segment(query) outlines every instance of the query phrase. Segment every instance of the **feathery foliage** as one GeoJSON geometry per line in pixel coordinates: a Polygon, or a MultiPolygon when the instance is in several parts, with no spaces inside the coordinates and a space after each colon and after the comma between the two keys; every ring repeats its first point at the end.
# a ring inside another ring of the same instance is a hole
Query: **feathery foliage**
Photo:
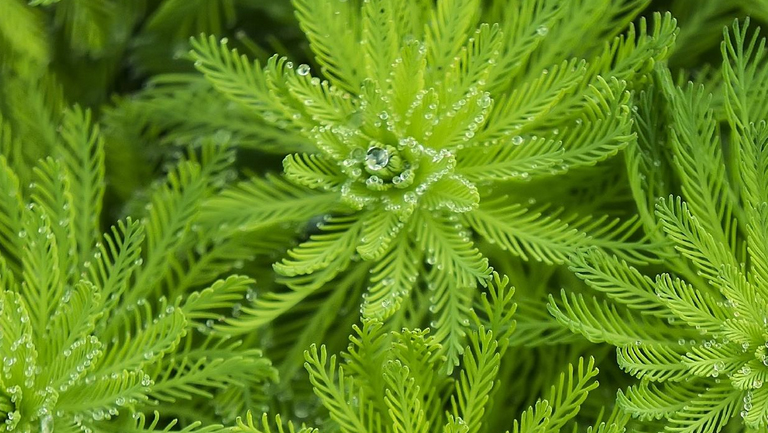
{"type": "MultiPolygon", "coordinates": [[[[489,288],[492,301],[485,300],[482,310],[488,321],[473,315],[468,337],[469,344],[464,350],[459,370],[452,380],[438,372],[443,355],[436,338],[426,330],[388,331],[378,319],[365,319],[361,327],[355,327],[347,352],[341,354],[343,362],[333,354],[329,356],[325,347],[312,346],[305,354],[306,366],[315,391],[329,415],[331,424],[327,428],[344,432],[441,432],[452,431],[473,433],[485,430],[484,420],[492,398],[500,385],[498,378],[501,360],[507,350],[509,338],[514,329],[513,313],[515,309],[507,279],[495,274],[489,288]]],[[[598,373],[593,361],[581,358],[577,366],[569,365],[567,372],[562,373],[545,398],[540,399],[523,413],[519,421],[515,421],[511,431],[518,432],[532,431],[561,432],[578,412],[588,393],[598,386],[593,377],[598,373]]],[[[624,431],[619,419],[608,428],[624,431]]]]}
{"type": "Polygon", "coordinates": [[[29,433],[224,432],[271,433],[514,433],[735,432],[768,430],[767,362],[768,196],[768,128],[766,48],[754,23],[768,22],[768,2],[764,0],[0,0],[0,377],[0,430],[29,433]]]}
{"type": "Polygon", "coordinates": [[[608,299],[601,301],[563,294],[562,302],[551,301],[551,312],[570,329],[596,342],[606,342],[616,346],[619,366],[642,381],[619,394],[619,405],[641,419],[666,419],[665,431],[706,433],[720,431],[734,417],[750,429],[764,429],[768,424],[764,383],[768,377],[766,286],[766,235],[768,228],[766,197],[768,114],[762,101],[768,85],[765,41],[745,21],[725,30],[722,46],[722,96],[724,103],[721,120],[703,86],[691,83],[678,88],[665,68],[658,68],[653,88],[642,94],[637,126],[640,139],[626,158],[640,210],[650,235],[674,248],[675,254],[664,261],[668,271],[652,279],[618,258],[594,249],[577,254],[570,269],[608,299]]]}
{"type": "MultiPolygon", "coordinates": [[[[229,388],[256,389],[276,378],[276,371],[257,349],[242,347],[242,341],[211,329],[205,322],[233,309],[253,282],[247,277],[234,276],[214,282],[215,272],[197,280],[192,287],[204,286],[194,292],[165,287],[162,280],[173,272],[195,272],[195,263],[178,262],[184,251],[205,239],[190,229],[195,218],[194,207],[199,206],[221,174],[225,159],[232,157],[227,148],[206,143],[200,151],[181,161],[153,191],[150,211],[139,221],[126,218],[101,235],[100,221],[104,183],[104,141],[89,112],[76,107],[64,113],[57,156],[41,160],[32,170],[33,182],[23,187],[14,169],[20,162],[0,155],[0,188],[4,190],[0,223],[3,240],[0,258],[0,354],[3,360],[0,393],[4,431],[38,432],[122,430],[135,423],[129,415],[142,416],[160,402],[193,407],[229,388]]],[[[156,421],[147,426],[141,417],[134,431],[153,431],[156,421]]]]}
{"type": "Polygon", "coordinates": [[[251,178],[227,189],[206,204],[202,218],[216,230],[249,232],[282,223],[303,224],[318,216],[324,218],[316,232],[273,267],[289,290],[257,299],[250,322],[239,320],[244,330],[291,309],[360,260],[372,271],[361,309],[363,318],[385,320],[406,310],[413,292],[427,288],[438,341],[447,356],[449,370],[460,361],[471,301],[490,276],[489,260],[475,246],[478,237],[523,258],[559,264],[580,247],[593,245],[637,263],[648,260],[645,244],[630,240],[638,224],[600,216],[580,215],[558,206],[529,206],[528,198],[506,193],[517,184],[566,175],[610,158],[635,140],[629,112],[633,97],[629,81],[641,77],[671,49],[677,30],[673,17],[659,14],[630,27],[625,36],[611,37],[647,4],[642,1],[611,3],[536,1],[518,11],[512,6],[485,7],[478,1],[405,2],[396,0],[353,2],[296,0],[293,6],[315,56],[318,74],[308,64],[295,65],[285,57],[273,56],[263,64],[229,48],[228,41],[205,36],[192,40],[194,63],[214,89],[263,122],[297,137],[305,150],[285,156],[282,174],[251,178]],[[608,36],[587,39],[592,46],[573,46],[578,31],[608,36]],[[595,20],[589,30],[570,27],[575,15],[595,20]]]}

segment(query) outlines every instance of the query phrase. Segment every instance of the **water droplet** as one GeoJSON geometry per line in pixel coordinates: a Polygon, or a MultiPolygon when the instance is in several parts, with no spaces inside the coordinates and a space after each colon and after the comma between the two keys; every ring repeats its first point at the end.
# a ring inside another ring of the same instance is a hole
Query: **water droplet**
{"type": "Polygon", "coordinates": [[[310,71],[310,69],[309,65],[305,64],[300,64],[296,70],[296,71],[299,75],[304,76],[308,75],[310,71]]]}
{"type": "Polygon", "coordinates": [[[390,156],[388,150],[377,147],[373,147],[368,150],[365,158],[365,162],[367,167],[371,170],[379,170],[383,168],[388,164],[390,156]]]}
{"type": "Polygon", "coordinates": [[[492,101],[490,94],[486,92],[486,93],[482,94],[484,95],[478,99],[478,105],[482,108],[487,108],[491,105],[492,101]]]}
{"type": "Polygon", "coordinates": [[[547,26],[543,25],[540,25],[536,30],[537,34],[543,36],[547,34],[549,30],[547,26]]]}
{"type": "Polygon", "coordinates": [[[516,136],[512,137],[511,141],[513,145],[519,145],[523,143],[523,137],[519,136],[516,136]]]}

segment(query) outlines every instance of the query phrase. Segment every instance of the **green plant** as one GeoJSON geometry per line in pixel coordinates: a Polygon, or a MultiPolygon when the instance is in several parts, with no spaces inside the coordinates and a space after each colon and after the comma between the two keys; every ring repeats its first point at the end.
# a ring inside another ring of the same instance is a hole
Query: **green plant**
{"type": "MultiPolygon", "coordinates": [[[[345,362],[338,361],[335,355],[329,357],[324,346],[313,346],[305,353],[307,369],[316,394],[329,413],[330,419],[327,429],[344,432],[453,432],[472,433],[485,431],[491,400],[499,395],[498,375],[509,337],[514,329],[513,317],[515,306],[507,279],[494,274],[489,290],[490,297],[483,296],[479,309],[485,318],[473,315],[468,344],[463,353],[461,367],[455,380],[440,374],[442,352],[436,339],[425,330],[388,331],[378,319],[364,320],[361,327],[356,326],[347,351],[341,355],[345,362]]],[[[511,432],[561,432],[576,414],[590,391],[597,387],[594,377],[597,373],[593,360],[585,361],[582,357],[576,367],[569,365],[568,372],[560,375],[556,385],[552,386],[546,399],[540,399],[512,424],[511,432]]],[[[597,431],[623,431],[625,419],[615,414],[608,421],[598,424],[597,431]]]]}
{"type": "MultiPolygon", "coordinates": [[[[261,230],[279,223],[305,224],[315,217],[324,217],[316,232],[273,267],[289,290],[271,293],[258,299],[237,324],[247,329],[264,324],[299,304],[352,266],[370,269],[370,282],[362,304],[362,317],[394,320],[413,326],[418,324],[403,318],[412,309],[429,308],[437,338],[448,355],[448,368],[458,363],[475,288],[486,283],[492,269],[475,245],[475,238],[494,243],[518,256],[558,264],[579,247],[593,244],[637,262],[647,259],[644,243],[630,240],[637,223],[604,217],[579,216],[567,209],[545,205],[529,206],[530,194],[521,194],[516,184],[563,175],[610,158],[634,140],[629,113],[633,97],[626,80],[640,79],[670,49],[677,29],[671,16],[654,16],[652,31],[643,19],[624,36],[612,37],[647,4],[643,1],[566,3],[546,0],[531,2],[519,10],[500,1],[486,7],[478,1],[407,2],[394,0],[364,2],[295,1],[297,15],[326,81],[312,75],[310,66],[274,56],[263,67],[210,36],[193,40],[194,63],[214,88],[248,112],[298,146],[283,161],[284,174],[255,177],[226,190],[206,204],[202,219],[225,234],[261,230]],[[410,303],[422,280],[429,289],[429,303],[410,303]],[[573,24],[589,17],[591,24],[587,29],[573,24]],[[565,59],[574,53],[589,60],[565,59]],[[579,37],[586,38],[587,45],[574,44],[579,37]]],[[[193,81],[176,79],[168,94],[184,98],[177,83],[193,81]]],[[[253,134],[253,128],[241,133],[233,126],[235,137],[253,134]]],[[[164,100],[161,92],[153,91],[151,101],[164,100]]],[[[581,202],[580,209],[589,214],[596,210],[581,202]]],[[[198,126],[177,121],[183,131],[198,126]]]]}
{"type": "Polygon", "coordinates": [[[768,76],[765,42],[746,23],[729,29],[718,53],[719,30],[741,13],[763,23],[768,17],[764,0],[0,0],[0,359],[0,432],[373,433],[739,432],[768,430],[768,311],[766,234],[768,230],[768,76]]]}
{"type": "Polygon", "coordinates": [[[160,402],[168,404],[164,414],[196,421],[199,407],[208,407],[226,417],[241,413],[240,406],[220,406],[236,395],[240,405],[248,404],[244,397],[277,377],[275,371],[258,349],[243,345],[242,339],[211,330],[211,322],[219,320],[243,299],[253,280],[238,276],[213,281],[232,266],[211,264],[205,238],[191,229],[196,207],[224,174],[222,170],[231,154],[227,147],[208,143],[177,164],[151,194],[147,215],[139,221],[124,219],[101,236],[100,220],[104,187],[104,142],[88,111],[76,107],[65,111],[54,155],[39,162],[31,171],[31,184],[21,186],[14,167],[24,168],[24,142],[5,134],[0,141],[0,211],[0,240],[0,356],[4,360],[0,380],[0,415],[2,431],[43,432],[145,431],[128,416],[150,410],[160,402]]]}
{"type": "Polygon", "coordinates": [[[735,23],[732,30],[724,30],[722,78],[723,107],[714,106],[702,85],[675,86],[668,70],[659,67],[655,89],[642,94],[637,124],[640,141],[627,152],[627,163],[639,210],[651,236],[670,245],[665,272],[652,279],[615,257],[593,249],[575,256],[570,268],[607,299],[586,299],[581,295],[564,295],[561,302],[550,301],[551,312],[572,330],[595,342],[607,342],[617,347],[618,365],[642,381],[619,395],[619,405],[640,419],[666,419],[666,432],[713,432],[722,430],[734,415],[749,429],[763,430],[768,424],[768,387],[763,386],[768,377],[768,293],[766,289],[768,214],[768,171],[765,166],[768,159],[768,111],[763,103],[768,89],[765,40],[747,25],[735,23]]]}

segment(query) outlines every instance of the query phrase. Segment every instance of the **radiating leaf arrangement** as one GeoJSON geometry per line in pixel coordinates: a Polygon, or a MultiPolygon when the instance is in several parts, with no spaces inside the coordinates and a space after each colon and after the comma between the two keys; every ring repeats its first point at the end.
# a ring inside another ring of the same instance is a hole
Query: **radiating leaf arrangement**
{"type": "MultiPolygon", "coordinates": [[[[254,318],[244,324],[254,326],[291,309],[352,266],[368,268],[371,276],[361,306],[362,317],[384,319],[428,308],[437,340],[443,345],[451,368],[461,356],[472,300],[491,274],[488,259],[476,248],[476,238],[495,244],[519,257],[558,264],[579,247],[596,245],[634,261],[645,261],[644,245],[628,240],[636,226],[633,222],[581,215],[550,204],[529,205],[532,196],[515,192],[515,184],[553,177],[596,164],[614,155],[635,139],[631,129],[629,80],[643,74],[669,51],[677,29],[671,16],[654,16],[649,27],[644,19],[623,37],[594,39],[594,45],[565,51],[588,59],[562,58],[570,37],[569,16],[594,15],[597,28],[610,29],[638,13],[644,2],[622,4],[581,2],[538,1],[517,12],[512,5],[484,8],[479,1],[413,2],[383,0],[362,2],[295,1],[297,16],[320,67],[318,73],[276,55],[263,64],[252,61],[213,37],[200,37],[192,42],[194,63],[216,90],[272,126],[296,135],[310,151],[288,154],[283,161],[283,174],[254,177],[223,191],[206,205],[202,218],[225,233],[254,231],[280,223],[303,223],[319,216],[318,232],[292,250],[273,267],[289,290],[265,295],[247,313],[254,318]],[[413,292],[428,290],[428,303],[414,301],[413,292]]],[[[412,326],[421,324],[398,317],[394,319],[412,326]]]]}
{"type": "Polygon", "coordinates": [[[651,278],[616,257],[591,249],[574,257],[571,269],[606,298],[602,300],[564,293],[562,302],[552,302],[551,310],[563,323],[592,341],[604,341],[616,346],[619,366],[642,381],[619,395],[618,402],[628,412],[642,419],[666,418],[668,431],[709,432],[719,431],[734,417],[750,429],[764,429],[768,423],[768,388],[763,386],[768,374],[766,259],[768,155],[767,114],[763,101],[768,87],[765,41],[745,23],[726,29],[722,50],[722,109],[719,114],[703,86],[694,84],[676,86],[665,67],[657,70],[655,87],[642,95],[638,136],[643,137],[626,157],[641,211],[650,231],[677,253],[665,261],[668,271],[651,278]],[[665,154],[667,163],[655,158],[665,154]]]}
{"type": "Polygon", "coordinates": [[[768,430],[768,203],[768,52],[757,25],[768,20],[765,0],[658,1],[642,0],[0,0],[0,403],[0,432],[370,433],[749,432],[768,430]]]}

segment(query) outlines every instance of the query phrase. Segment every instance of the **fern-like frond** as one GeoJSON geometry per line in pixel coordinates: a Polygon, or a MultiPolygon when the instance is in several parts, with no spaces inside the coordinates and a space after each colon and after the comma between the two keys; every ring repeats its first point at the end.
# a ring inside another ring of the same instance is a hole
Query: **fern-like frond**
{"type": "Polygon", "coordinates": [[[81,280],[73,288],[66,290],[51,316],[42,341],[49,341],[49,344],[39,348],[41,360],[48,365],[54,364],[54,358],[59,356],[62,351],[69,349],[79,341],[91,339],[84,336],[89,336],[95,328],[97,320],[103,315],[102,307],[103,303],[101,293],[97,287],[85,280],[81,280]]]}
{"type": "Polygon", "coordinates": [[[260,351],[254,349],[248,350],[232,350],[232,347],[215,347],[209,350],[188,351],[186,356],[178,358],[165,358],[163,363],[158,363],[155,369],[149,373],[153,380],[153,384],[148,395],[152,398],[162,402],[171,403],[192,399],[194,395],[209,399],[213,397],[213,390],[223,389],[230,385],[247,386],[253,382],[266,380],[275,381],[275,372],[269,361],[263,358],[260,351]]]}
{"type": "Polygon", "coordinates": [[[97,247],[98,256],[92,265],[88,269],[88,274],[92,282],[98,285],[104,297],[104,309],[110,311],[115,306],[129,286],[130,279],[137,267],[141,262],[141,246],[144,240],[144,230],[142,224],[129,218],[124,221],[118,221],[118,225],[111,227],[111,233],[104,234],[103,241],[97,247]]]}
{"type": "Polygon", "coordinates": [[[77,106],[64,112],[62,124],[63,145],[58,151],[62,159],[64,167],[70,174],[70,190],[73,199],[72,203],[74,210],[73,228],[77,242],[77,250],[80,255],[80,263],[90,259],[93,247],[92,242],[101,232],[98,218],[101,214],[102,202],[105,187],[103,179],[105,170],[104,155],[104,143],[97,126],[92,125],[91,114],[89,110],[83,110],[77,106]]]}
{"type": "Polygon", "coordinates": [[[436,370],[445,359],[442,353],[442,348],[435,336],[429,335],[431,329],[416,329],[412,330],[404,329],[402,331],[391,334],[393,338],[391,347],[390,357],[399,361],[408,368],[414,381],[414,387],[418,387],[421,400],[425,409],[427,423],[431,426],[436,426],[440,417],[443,413],[431,409],[448,402],[448,397],[444,392],[450,389],[451,380],[444,376],[442,371],[436,370]]]}
{"type": "Polygon", "coordinates": [[[373,81],[380,90],[384,92],[389,90],[388,80],[390,67],[398,54],[401,35],[398,34],[396,15],[400,12],[394,9],[395,2],[390,0],[372,0],[363,3],[361,10],[361,44],[363,48],[363,58],[367,78],[373,81]]]}
{"type": "Polygon", "coordinates": [[[534,79],[518,85],[511,94],[503,96],[495,104],[489,116],[488,126],[478,134],[478,141],[494,141],[501,140],[506,141],[510,136],[523,134],[536,127],[544,116],[567,95],[571,93],[583,78],[586,70],[586,62],[575,60],[561,62],[550,69],[545,69],[540,75],[534,79]]]}
{"type": "Polygon", "coordinates": [[[187,319],[197,321],[201,323],[210,319],[218,319],[219,315],[215,311],[218,309],[232,309],[235,304],[243,300],[245,293],[254,282],[251,278],[236,275],[231,276],[224,280],[219,280],[215,282],[209,287],[200,291],[189,294],[181,308],[184,314],[187,319]]]}
{"type": "Polygon", "coordinates": [[[742,396],[742,392],[735,390],[728,384],[714,384],[707,389],[705,394],[693,398],[684,406],[674,414],[668,417],[668,424],[666,431],[679,433],[690,432],[712,433],[721,430],[735,413],[736,405],[742,396]]]}
{"type": "Polygon", "coordinates": [[[24,245],[22,253],[23,271],[20,292],[27,307],[35,335],[39,340],[43,336],[49,319],[64,291],[65,281],[62,277],[68,270],[62,267],[60,260],[59,245],[51,229],[51,223],[37,206],[24,212],[23,228],[19,235],[29,239],[24,245]]]}
{"type": "Polygon", "coordinates": [[[698,395],[706,390],[706,384],[699,381],[667,382],[659,385],[648,381],[643,381],[639,384],[632,386],[623,391],[619,391],[617,398],[617,403],[623,409],[643,420],[655,420],[671,415],[680,410],[698,395]]]}
{"type": "Polygon", "coordinates": [[[348,91],[354,92],[358,90],[364,76],[363,57],[359,49],[358,42],[362,31],[359,16],[360,12],[350,4],[328,0],[293,0],[297,18],[301,27],[308,39],[316,60],[322,68],[324,73],[338,86],[348,91]]]}
{"type": "Polygon", "coordinates": [[[493,272],[492,279],[488,285],[488,292],[481,295],[480,302],[481,310],[488,317],[484,319],[477,318],[477,308],[474,313],[476,323],[479,319],[492,334],[499,344],[499,352],[502,356],[508,346],[510,337],[514,333],[516,324],[514,319],[517,309],[517,305],[514,301],[515,288],[510,285],[509,277],[505,275],[501,277],[497,272],[493,272]]]}
{"type": "Polygon", "coordinates": [[[457,387],[456,398],[451,400],[452,412],[454,417],[463,419],[469,427],[468,433],[475,433],[481,430],[485,408],[495,384],[500,362],[499,345],[491,331],[487,331],[482,326],[475,332],[470,333],[470,344],[464,352],[462,360],[462,369],[457,387]]]}
{"type": "Polygon", "coordinates": [[[638,26],[631,24],[626,36],[614,38],[613,43],[606,45],[598,60],[591,68],[599,73],[625,80],[630,80],[636,75],[648,73],[652,71],[655,64],[664,60],[670,55],[678,33],[677,20],[669,13],[653,13],[651,26],[646,18],[641,17],[638,26]]]}
{"type": "Polygon", "coordinates": [[[557,303],[551,294],[548,306],[550,312],[555,318],[574,332],[579,333],[592,342],[608,342],[613,345],[622,346],[635,344],[639,345],[643,344],[672,343],[671,331],[661,326],[659,322],[649,323],[649,319],[633,317],[628,314],[621,314],[615,306],[605,301],[601,302],[594,298],[587,302],[582,295],[571,294],[569,297],[564,290],[561,292],[562,306],[557,303]]]}
{"type": "Polygon", "coordinates": [[[702,219],[695,217],[688,205],[687,201],[671,196],[667,199],[661,198],[657,201],[656,208],[657,215],[661,222],[664,230],[674,243],[676,249],[691,261],[701,273],[712,281],[717,279],[721,268],[726,265],[738,270],[737,259],[729,248],[715,237],[723,232],[713,232],[709,230],[702,219]]]}
{"type": "Polygon", "coordinates": [[[754,102],[768,97],[768,74],[765,69],[766,55],[765,39],[760,37],[759,32],[755,31],[749,36],[750,21],[748,17],[741,25],[738,21],[733,22],[732,30],[724,27],[724,39],[720,46],[723,57],[722,70],[725,97],[725,107],[728,122],[736,133],[731,135],[740,142],[748,132],[750,125],[768,119],[768,111],[760,104],[754,102]]]}
{"type": "MultiPolygon", "coordinates": [[[[345,368],[348,373],[356,378],[361,387],[365,389],[366,394],[374,401],[376,406],[382,408],[386,406],[384,399],[384,390],[386,386],[383,371],[383,366],[391,351],[396,349],[393,345],[393,336],[387,332],[383,322],[376,319],[363,319],[362,327],[353,324],[353,332],[349,338],[350,343],[347,348],[347,352],[342,354],[346,361],[345,368]]],[[[420,371],[415,371],[413,375],[421,379],[420,371]]],[[[400,360],[405,363],[405,368],[410,364],[403,359],[400,360]]]]}
{"type": "Polygon", "coordinates": [[[571,226],[572,218],[562,220],[558,218],[558,212],[547,215],[543,214],[544,208],[531,210],[518,203],[510,203],[507,197],[502,196],[494,200],[486,200],[480,203],[479,208],[464,216],[472,228],[504,249],[510,251],[524,259],[530,258],[548,263],[562,263],[570,253],[574,252],[577,248],[585,245],[587,239],[586,234],[571,226]]]}
{"type": "Polygon", "coordinates": [[[711,332],[715,332],[719,330],[723,322],[729,318],[730,314],[723,307],[721,302],[715,297],[708,293],[697,290],[692,286],[679,279],[673,279],[669,274],[663,274],[657,277],[655,286],[659,299],[682,320],[694,327],[711,332]]]}
{"type": "MultiPolygon", "coordinates": [[[[485,285],[491,273],[487,259],[482,256],[470,240],[448,218],[438,215],[429,215],[423,212],[419,214],[420,225],[416,235],[417,241],[426,253],[426,262],[432,264],[441,264],[440,268],[434,266],[429,276],[433,283],[431,301],[433,305],[432,309],[438,315],[436,336],[444,345],[449,359],[448,370],[452,370],[452,364],[458,364],[458,356],[462,354],[464,348],[462,342],[465,332],[464,327],[469,321],[468,315],[474,289],[479,283],[485,285]]],[[[459,224],[459,228],[464,228],[459,224]]]]}
{"type": "Polygon", "coordinates": [[[420,398],[421,391],[410,374],[408,367],[402,365],[397,359],[384,364],[383,375],[387,385],[384,398],[392,425],[392,431],[396,433],[427,433],[429,426],[425,416],[424,402],[420,398]]]}
{"type": "Polygon", "coordinates": [[[552,408],[546,400],[538,400],[534,406],[530,407],[521,415],[519,420],[515,420],[511,432],[514,433],[537,433],[544,432],[546,428],[548,420],[552,413],[552,408]]]}
{"type": "Polygon", "coordinates": [[[466,1],[456,0],[445,0],[437,3],[426,29],[427,59],[432,68],[434,74],[444,74],[453,60],[460,52],[478,18],[479,2],[475,0],[466,1]]]}
{"type": "Polygon", "coordinates": [[[596,84],[590,86],[590,90],[587,94],[586,105],[582,115],[576,121],[576,125],[568,130],[563,131],[558,137],[563,143],[566,152],[562,155],[564,166],[571,167],[591,166],[614,155],[636,139],[635,135],[631,130],[632,119],[628,116],[630,109],[631,95],[626,89],[626,83],[620,82],[614,78],[610,82],[599,78],[596,84]]]}
{"type": "Polygon", "coordinates": [[[640,271],[614,256],[609,255],[597,248],[580,250],[569,258],[569,269],[588,284],[593,289],[605,293],[610,299],[642,313],[663,316],[667,314],[660,310],[663,306],[654,289],[654,283],[652,279],[644,275],[640,271]]]}
{"type": "Polygon", "coordinates": [[[568,364],[568,371],[561,373],[558,383],[552,386],[546,399],[552,407],[552,412],[545,431],[557,433],[564,424],[577,415],[580,407],[586,399],[589,392],[597,388],[598,384],[594,379],[599,371],[595,366],[595,359],[590,357],[585,363],[584,358],[579,358],[578,365],[574,368],[573,364],[568,364]]]}
{"type": "Polygon", "coordinates": [[[225,433],[231,431],[231,427],[225,427],[218,425],[210,425],[202,426],[200,422],[193,423],[180,429],[175,428],[178,423],[174,420],[162,426],[160,412],[154,411],[152,417],[148,419],[147,415],[140,413],[135,416],[132,425],[122,425],[113,430],[111,428],[112,424],[102,427],[107,431],[111,431],[115,433],[225,433]]]}
{"type": "MultiPolygon", "coordinates": [[[[328,218],[326,222],[320,223],[319,227],[322,233],[313,235],[305,242],[288,252],[289,257],[280,262],[272,265],[276,272],[285,277],[284,281],[290,285],[292,281],[288,278],[309,274],[332,267],[334,271],[329,275],[329,279],[341,272],[348,266],[352,256],[355,252],[359,237],[362,230],[362,223],[356,215],[328,218]]],[[[329,280],[318,280],[312,287],[316,288],[329,280]]]]}
{"type": "Polygon", "coordinates": [[[674,161],[680,176],[682,187],[688,206],[703,228],[716,240],[726,245],[731,238],[734,212],[739,212],[739,206],[728,183],[724,163],[719,136],[719,127],[710,106],[709,98],[702,87],[691,84],[684,90],[674,87],[669,72],[661,70],[661,81],[669,102],[675,127],[671,131],[671,146],[674,156],[674,161]]]}
{"type": "Polygon", "coordinates": [[[644,380],[658,382],[686,380],[689,376],[688,368],[683,362],[688,346],[686,344],[666,345],[629,345],[619,348],[617,352],[617,362],[621,368],[634,376],[644,380]]]}
{"type": "Polygon", "coordinates": [[[213,36],[206,37],[202,35],[200,37],[191,39],[192,53],[197,69],[203,73],[216,89],[231,99],[260,114],[271,113],[276,117],[281,110],[280,106],[269,93],[264,72],[261,64],[257,61],[252,62],[235,50],[229,50],[226,40],[219,41],[213,36]]]}
{"type": "Polygon", "coordinates": [[[296,154],[292,155],[288,155],[283,161],[284,174],[287,179],[299,185],[314,189],[329,190],[338,190],[347,178],[343,174],[339,172],[338,168],[333,162],[329,161],[321,156],[313,154],[296,154]]]}
{"type": "Polygon", "coordinates": [[[30,194],[33,206],[38,206],[41,210],[41,218],[48,221],[49,228],[55,238],[58,254],[57,262],[62,270],[72,271],[79,264],[77,247],[76,232],[68,227],[73,221],[75,217],[74,201],[71,191],[71,177],[67,172],[61,161],[49,157],[39,162],[37,166],[33,168],[33,181],[30,185],[31,189],[30,194]]]}
{"type": "Polygon", "coordinates": [[[454,58],[448,70],[439,92],[441,102],[446,105],[451,105],[457,102],[463,96],[476,87],[484,90],[490,75],[497,63],[504,36],[499,24],[491,25],[484,23],[472,34],[458,56],[454,58]]]}
{"type": "Polygon", "coordinates": [[[519,135],[501,143],[479,148],[469,148],[458,153],[457,158],[457,172],[472,182],[493,181],[507,181],[512,180],[525,181],[562,172],[563,154],[562,141],[540,137],[527,140],[519,135]]]}
{"type": "Polygon", "coordinates": [[[450,218],[440,215],[431,215],[422,211],[418,216],[420,222],[416,236],[418,242],[426,253],[428,263],[433,264],[441,263],[444,267],[440,272],[450,276],[457,287],[475,287],[478,282],[484,285],[491,272],[488,266],[488,262],[473,245],[466,235],[461,224],[457,227],[455,218],[450,218]]]}
{"type": "Polygon", "coordinates": [[[173,351],[187,332],[187,320],[183,312],[178,306],[173,304],[166,306],[161,302],[162,311],[153,317],[152,310],[147,301],[141,301],[133,308],[129,308],[126,320],[131,320],[119,327],[114,325],[108,328],[106,336],[115,338],[115,342],[106,347],[105,356],[98,368],[93,374],[107,376],[122,370],[138,370],[157,361],[167,354],[173,351]],[[150,323],[145,326],[141,325],[146,322],[150,323]]]}
{"type": "MultiPolygon", "coordinates": [[[[246,419],[238,418],[235,427],[228,431],[244,433],[272,433],[273,431],[269,420],[267,414],[263,414],[260,421],[255,421],[251,412],[248,412],[245,418],[246,419]]],[[[283,423],[280,416],[276,415],[274,423],[276,427],[275,433],[318,433],[318,429],[309,427],[303,426],[297,430],[291,422],[283,423]]]]}
{"type": "Polygon", "coordinates": [[[421,256],[420,252],[413,246],[410,239],[406,236],[398,236],[390,249],[371,270],[370,285],[362,309],[362,314],[366,317],[377,317],[385,319],[391,316],[398,309],[403,298],[407,297],[416,285],[420,269],[419,263],[421,256]]]}
{"type": "Polygon", "coordinates": [[[366,433],[374,431],[374,420],[370,418],[371,414],[369,406],[365,400],[361,401],[356,407],[350,404],[350,399],[359,392],[354,385],[353,381],[346,376],[342,366],[337,366],[335,354],[328,357],[325,346],[321,346],[318,352],[317,346],[313,345],[305,353],[305,365],[316,394],[329,411],[331,417],[345,433],[366,433]]]}
{"type": "Polygon", "coordinates": [[[281,222],[302,221],[330,211],[336,207],[337,193],[330,192],[320,194],[304,188],[295,186],[276,176],[268,176],[264,179],[255,179],[241,183],[208,200],[202,210],[201,221],[207,224],[225,225],[224,229],[233,230],[252,230],[281,222]]]}
{"type": "Polygon", "coordinates": [[[101,418],[105,411],[112,407],[128,404],[134,404],[146,400],[147,389],[151,384],[151,379],[141,372],[131,371],[121,371],[111,375],[98,377],[91,383],[80,383],[70,388],[65,392],[61,394],[58,406],[61,411],[80,412],[99,418],[97,411],[101,411],[101,418]]]}

